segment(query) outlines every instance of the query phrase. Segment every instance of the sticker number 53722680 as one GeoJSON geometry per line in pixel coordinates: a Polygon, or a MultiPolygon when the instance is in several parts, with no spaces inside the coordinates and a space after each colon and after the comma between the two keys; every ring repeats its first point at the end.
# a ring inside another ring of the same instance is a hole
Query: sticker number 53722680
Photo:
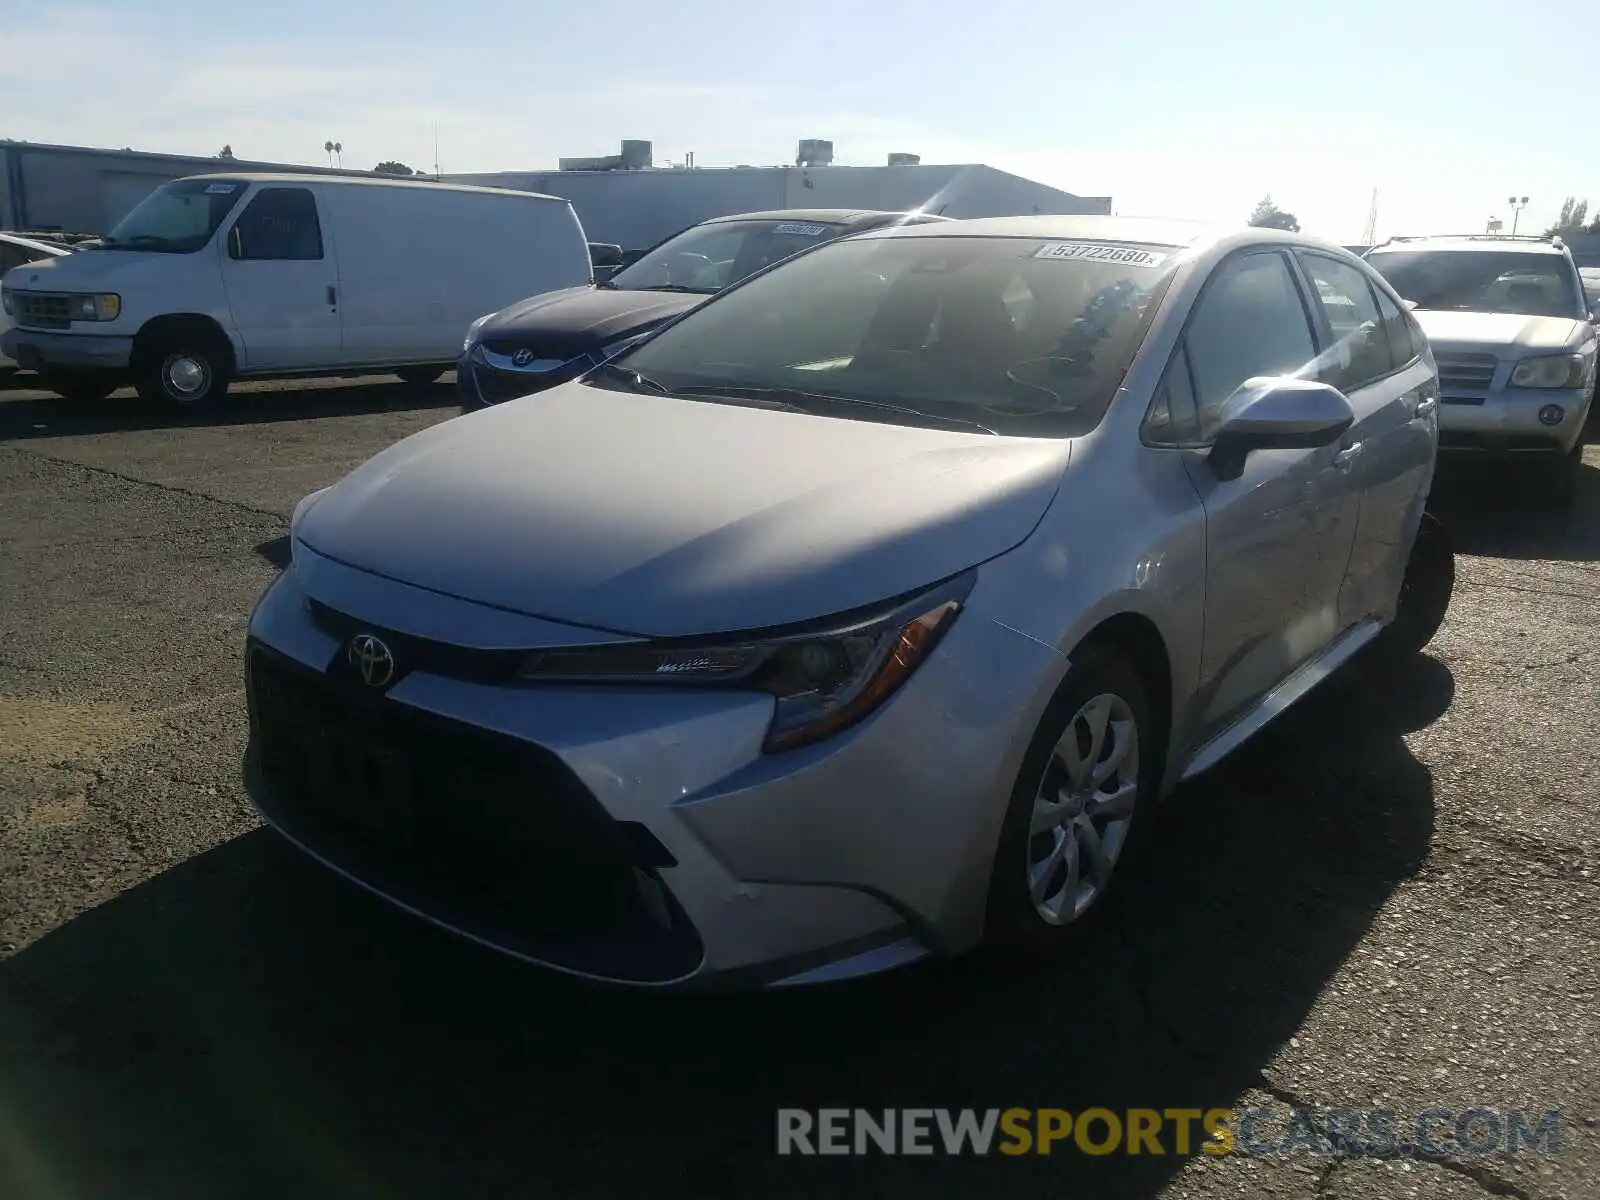
{"type": "Polygon", "coordinates": [[[1045,244],[1032,256],[1039,259],[1074,260],[1101,262],[1117,265],[1151,268],[1159,265],[1166,259],[1167,255],[1131,247],[1111,245],[1103,243],[1053,242],[1045,244]]]}

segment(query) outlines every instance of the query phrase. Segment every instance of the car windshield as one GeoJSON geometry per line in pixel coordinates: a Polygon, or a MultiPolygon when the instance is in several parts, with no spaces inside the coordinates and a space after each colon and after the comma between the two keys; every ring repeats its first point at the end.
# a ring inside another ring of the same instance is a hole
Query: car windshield
{"type": "Polygon", "coordinates": [[[610,279],[613,287],[627,290],[668,290],[712,294],[767,266],[844,232],[844,226],[827,222],[771,219],[747,221],[721,221],[695,226],[674,236],[610,279]]]}
{"type": "Polygon", "coordinates": [[[766,401],[828,415],[914,424],[977,427],[996,433],[1029,436],[1078,436],[1098,424],[1135,353],[1172,275],[1173,248],[948,235],[840,240],[726,293],[615,360],[615,368],[589,377],[591,385],[690,395],[733,403],[766,401]]]}
{"type": "Polygon", "coordinates": [[[171,253],[193,253],[205,246],[248,187],[245,181],[192,179],[175,181],[159,187],[128,213],[111,231],[97,248],[111,250],[135,250],[171,253]]]}
{"type": "Polygon", "coordinates": [[[1449,310],[1573,318],[1581,314],[1582,307],[1565,261],[1560,255],[1478,250],[1375,251],[1366,258],[1402,296],[1423,310],[1449,310]]]}

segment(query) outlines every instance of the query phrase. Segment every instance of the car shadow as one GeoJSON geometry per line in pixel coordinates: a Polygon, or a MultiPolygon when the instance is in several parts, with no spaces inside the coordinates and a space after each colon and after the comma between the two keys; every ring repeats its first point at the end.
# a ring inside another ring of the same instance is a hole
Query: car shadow
{"type": "Polygon", "coordinates": [[[250,1195],[432,1197],[647,1196],[690,1189],[708,1199],[815,1192],[968,1197],[1000,1184],[1008,1194],[1152,1197],[1184,1160],[1063,1153],[1014,1159],[777,1158],[777,1107],[1223,1107],[1254,1086],[1393,891],[1424,862],[1435,820],[1431,778],[1402,740],[1445,710],[1455,685],[1442,663],[1420,656],[1389,667],[1366,665],[1338,675],[1240,753],[1172,797],[1084,935],[1045,966],[1001,965],[980,957],[845,986],[727,997],[656,996],[571,985],[431,929],[332,877],[262,830],[189,860],[65,924],[0,964],[0,1099],[10,1156],[0,1156],[0,1192],[103,1196],[250,1195]]]}
{"type": "Polygon", "coordinates": [[[1430,503],[1436,514],[1447,524],[1457,552],[1478,556],[1562,562],[1600,562],[1600,464],[1591,448],[1588,461],[1579,470],[1574,497],[1567,507],[1541,505],[1536,495],[1502,468],[1498,470],[1488,464],[1442,464],[1430,503]]]}
{"type": "Polygon", "coordinates": [[[143,403],[129,390],[121,390],[104,400],[91,403],[71,402],[22,387],[15,377],[8,391],[0,384],[0,439],[22,440],[98,434],[177,427],[233,426],[339,417],[366,414],[460,407],[452,372],[435,384],[407,384],[390,376],[305,381],[309,386],[242,386],[215,404],[194,412],[171,413],[143,403]]]}
{"type": "Polygon", "coordinates": [[[290,566],[292,551],[289,534],[284,534],[261,543],[254,547],[254,553],[270,565],[281,571],[290,566]]]}

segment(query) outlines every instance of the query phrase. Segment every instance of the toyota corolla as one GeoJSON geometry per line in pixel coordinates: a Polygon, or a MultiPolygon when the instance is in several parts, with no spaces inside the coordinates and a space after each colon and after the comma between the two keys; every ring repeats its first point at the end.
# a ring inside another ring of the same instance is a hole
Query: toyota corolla
{"type": "Polygon", "coordinates": [[[576,382],[435,426],[384,451],[294,512],[291,564],[261,598],[249,625],[247,786],[268,822],[323,863],[408,910],[503,951],[574,975],[644,986],[766,986],[855,976],[989,942],[1048,949],[1092,913],[1156,801],[1233,750],[1365,646],[1419,650],[1442,622],[1454,574],[1446,535],[1424,509],[1437,447],[1435,365],[1414,320],[1380,276],[1344,250],[1279,230],[1212,233],[1183,224],[1096,217],[1034,217],[923,225],[837,240],[749,278],[576,382]]]}

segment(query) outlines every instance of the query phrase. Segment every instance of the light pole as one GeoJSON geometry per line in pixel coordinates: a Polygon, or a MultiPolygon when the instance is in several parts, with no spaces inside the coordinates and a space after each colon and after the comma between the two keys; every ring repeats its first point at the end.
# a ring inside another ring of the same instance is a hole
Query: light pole
{"type": "Polygon", "coordinates": [[[1522,209],[1528,204],[1529,200],[1528,196],[1517,197],[1513,196],[1508,198],[1508,202],[1513,212],[1513,219],[1511,235],[1515,237],[1522,209]]]}

